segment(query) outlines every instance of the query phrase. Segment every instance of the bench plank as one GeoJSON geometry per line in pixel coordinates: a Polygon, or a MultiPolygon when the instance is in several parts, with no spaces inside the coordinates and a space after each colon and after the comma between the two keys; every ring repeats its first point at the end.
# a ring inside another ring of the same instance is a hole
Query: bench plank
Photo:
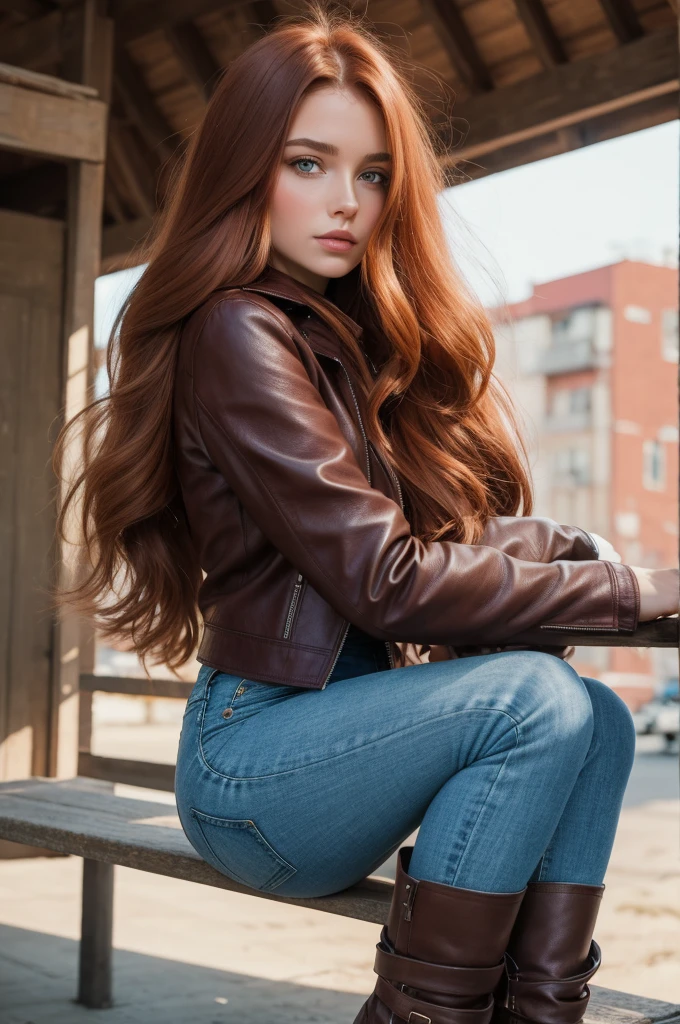
{"type": "Polygon", "coordinates": [[[78,780],[55,781],[38,778],[0,784],[0,837],[31,845],[41,845],[62,853],[112,863],[234,891],[380,924],[386,921],[393,885],[390,880],[373,876],[339,893],[319,898],[295,899],[255,890],[229,879],[202,860],[187,841],[173,805],[115,796],[108,792],[96,793],[90,785],[81,788],[78,780]]]}
{"type": "MultiPolygon", "coordinates": [[[[38,778],[0,783],[0,838],[44,847],[100,863],[101,871],[92,863],[85,871],[85,895],[96,896],[104,911],[100,920],[85,910],[84,929],[91,933],[83,954],[91,960],[99,950],[98,972],[84,992],[82,971],[80,999],[88,1005],[111,1005],[105,953],[109,934],[112,875],[104,866],[117,864],[211,886],[379,924],[385,923],[392,896],[393,881],[372,875],[342,892],[321,898],[293,899],[251,889],[216,871],[196,854],[184,835],[173,804],[117,796],[88,779],[55,780],[38,778]]],[[[680,1024],[680,1006],[591,985],[592,996],[584,1024],[680,1024]]]]}

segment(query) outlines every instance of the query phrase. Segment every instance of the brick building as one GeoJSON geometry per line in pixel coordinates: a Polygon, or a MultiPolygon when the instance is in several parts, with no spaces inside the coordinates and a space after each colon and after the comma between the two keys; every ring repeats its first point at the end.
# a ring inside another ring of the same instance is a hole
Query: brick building
{"type": "MultiPolygon", "coordinates": [[[[650,567],[670,567],[678,564],[678,268],[625,260],[611,265],[534,286],[530,298],[492,312],[496,323],[497,373],[513,395],[523,418],[535,485],[536,513],[592,530],[609,539],[627,563],[650,567]]],[[[583,674],[592,674],[610,684],[635,708],[677,673],[677,651],[580,647],[572,664],[583,674]]]]}

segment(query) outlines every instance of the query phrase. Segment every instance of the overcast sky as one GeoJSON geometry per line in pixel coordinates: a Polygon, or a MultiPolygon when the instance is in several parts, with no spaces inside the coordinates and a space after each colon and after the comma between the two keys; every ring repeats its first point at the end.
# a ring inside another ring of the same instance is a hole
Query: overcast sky
{"type": "MultiPolygon", "coordinates": [[[[657,262],[678,259],[679,125],[676,121],[500,173],[444,191],[439,200],[451,247],[464,274],[486,305],[516,301],[530,295],[532,282],[543,282],[628,258],[657,262]]],[[[138,275],[132,270],[98,279],[96,293],[96,339],[104,344],[118,305],[138,275]]]]}

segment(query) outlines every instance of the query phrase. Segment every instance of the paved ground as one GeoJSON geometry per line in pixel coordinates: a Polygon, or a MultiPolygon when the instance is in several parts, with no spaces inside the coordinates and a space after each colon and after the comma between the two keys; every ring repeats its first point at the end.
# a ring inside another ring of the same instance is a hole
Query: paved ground
{"type": "MultiPolygon", "coordinates": [[[[375,980],[372,968],[378,926],[116,867],[115,962],[116,1007],[108,1011],[87,1011],[72,1002],[76,984],[81,862],[75,858],[41,858],[34,860],[0,862],[0,1024],[77,1024],[95,1020],[120,1024],[350,1024],[375,980]]],[[[677,758],[660,752],[660,744],[654,738],[642,738],[607,877],[607,889],[595,936],[603,947],[604,963],[596,978],[598,985],[680,1003],[680,857],[677,758]]],[[[172,760],[175,726],[109,726],[96,737],[101,754],[114,743],[117,754],[172,760]]],[[[378,873],[393,876],[393,857],[378,873]]],[[[141,790],[120,787],[120,791],[140,796],[141,790]]]]}

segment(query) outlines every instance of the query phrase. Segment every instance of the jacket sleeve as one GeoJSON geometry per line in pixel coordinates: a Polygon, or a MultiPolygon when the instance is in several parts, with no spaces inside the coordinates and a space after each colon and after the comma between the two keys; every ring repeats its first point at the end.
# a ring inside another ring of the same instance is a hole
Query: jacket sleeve
{"type": "Polygon", "coordinates": [[[501,516],[491,518],[487,523],[479,544],[492,546],[514,557],[530,561],[549,562],[561,559],[574,560],[594,560],[599,558],[598,548],[590,533],[575,526],[562,525],[547,517],[525,516],[501,516]]]}
{"type": "Polygon", "coordinates": [[[287,318],[266,300],[232,293],[214,306],[197,331],[191,361],[196,421],[208,455],[263,533],[338,613],[379,639],[435,644],[497,642],[534,626],[557,624],[626,633],[635,630],[640,612],[637,581],[628,566],[599,561],[528,561],[488,545],[469,545],[449,541],[425,542],[411,534],[410,527],[398,504],[370,485],[338,423],[314,383],[287,318]]]}

